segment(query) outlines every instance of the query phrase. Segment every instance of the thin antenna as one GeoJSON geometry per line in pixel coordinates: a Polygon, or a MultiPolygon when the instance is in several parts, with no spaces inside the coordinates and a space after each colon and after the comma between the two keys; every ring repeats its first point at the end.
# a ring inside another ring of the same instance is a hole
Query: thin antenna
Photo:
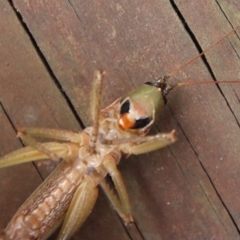
{"type": "Polygon", "coordinates": [[[171,73],[166,75],[167,78],[169,78],[175,75],[179,72],[185,68],[197,59],[203,55],[214,47],[222,41],[232,33],[236,31],[240,26],[240,25],[238,26],[237,27],[233,29],[220,39],[212,45],[206,49],[201,53],[196,56],[187,62],[183,65],[176,69],[172,72],[171,73]]]}
{"type": "Polygon", "coordinates": [[[220,80],[218,81],[201,81],[195,82],[191,81],[187,82],[183,82],[174,84],[174,87],[179,87],[189,85],[208,84],[217,84],[232,83],[238,83],[239,85],[240,81],[240,80],[220,80]]]}

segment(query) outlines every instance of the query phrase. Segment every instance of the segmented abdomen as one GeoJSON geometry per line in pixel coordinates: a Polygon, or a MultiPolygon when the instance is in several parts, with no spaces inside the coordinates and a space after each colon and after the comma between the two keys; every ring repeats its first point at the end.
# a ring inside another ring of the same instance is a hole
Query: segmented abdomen
{"type": "Polygon", "coordinates": [[[73,161],[63,161],[54,171],[34,192],[26,201],[14,216],[2,235],[0,236],[0,240],[4,239],[13,240],[28,240],[41,239],[54,229],[54,226],[60,221],[67,210],[74,193],[77,187],[81,182],[83,177],[84,168],[79,160],[73,161]]]}

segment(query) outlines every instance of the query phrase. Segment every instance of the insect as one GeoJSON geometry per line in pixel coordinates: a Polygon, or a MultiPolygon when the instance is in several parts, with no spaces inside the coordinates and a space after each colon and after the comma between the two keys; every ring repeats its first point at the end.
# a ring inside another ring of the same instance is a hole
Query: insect
{"type": "Polygon", "coordinates": [[[28,161],[41,159],[64,160],[61,164],[44,184],[39,189],[40,195],[37,191],[18,212],[4,232],[3,239],[40,239],[48,237],[62,221],[64,216],[63,226],[60,232],[59,239],[69,239],[81,225],[91,211],[97,196],[97,186],[100,185],[106,193],[112,204],[126,224],[133,222],[127,194],[121,178],[115,166],[119,161],[122,154],[139,154],[155,150],[175,142],[174,132],[145,137],[165,103],[168,92],[176,86],[186,85],[190,83],[173,85],[167,84],[166,80],[184,67],[175,72],[153,82],[148,83],[123,97],[101,111],[99,109],[101,84],[104,73],[99,71],[95,72],[95,81],[94,100],[92,118],[96,119],[92,128],[87,128],[80,134],[64,131],[44,129],[23,129],[19,131],[19,137],[30,146],[5,156],[1,160],[0,168],[28,161]],[[71,143],[48,143],[42,144],[35,141],[31,136],[36,136],[56,139],[66,141],[71,143]],[[111,175],[117,194],[113,193],[105,180],[107,174],[111,175]],[[67,208],[71,209],[64,217],[67,208]]]}

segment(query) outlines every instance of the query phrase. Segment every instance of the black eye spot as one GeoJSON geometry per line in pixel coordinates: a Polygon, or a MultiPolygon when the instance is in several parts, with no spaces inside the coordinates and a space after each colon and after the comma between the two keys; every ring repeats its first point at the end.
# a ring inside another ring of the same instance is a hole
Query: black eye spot
{"type": "Polygon", "coordinates": [[[128,99],[127,101],[125,101],[122,105],[120,109],[120,115],[127,113],[129,113],[130,107],[130,103],[128,99]]]}
{"type": "Polygon", "coordinates": [[[148,125],[150,121],[149,117],[145,118],[143,118],[136,120],[136,121],[133,127],[132,128],[132,129],[136,129],[143,128],[148,125]]]}

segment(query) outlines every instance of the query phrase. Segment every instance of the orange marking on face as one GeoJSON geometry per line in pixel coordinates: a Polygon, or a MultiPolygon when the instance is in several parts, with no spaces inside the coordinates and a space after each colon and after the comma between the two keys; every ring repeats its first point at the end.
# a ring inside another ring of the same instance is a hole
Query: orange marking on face
{"type": "Polygon", "coordinates": [[[136,122],[134,118],[132,118],[131,114],[127,113],[123,114],[122,114],[119,120],[119,124],[118,122],[120,128],[123,130],[131,129],[135,124],[135,122],[136,122]]]}

